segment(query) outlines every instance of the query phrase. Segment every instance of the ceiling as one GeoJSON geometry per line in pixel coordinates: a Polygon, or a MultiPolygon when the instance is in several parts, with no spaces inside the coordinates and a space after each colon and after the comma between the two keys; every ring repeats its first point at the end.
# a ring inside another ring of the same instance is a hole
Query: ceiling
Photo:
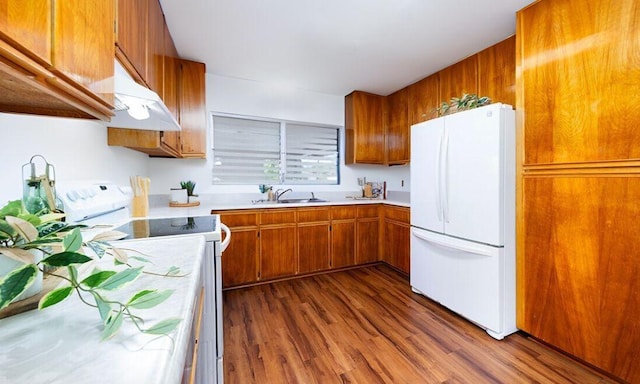
{"type": "Polygon", "coordinates": [[[207,73],[267,83],[277,86],[343,96],[356,89],[386,95],[506,38],[515,33],[515,13],[533,0],[243,0],[160,0],[170,30],[181,57],[207,63],[207,73]]]}

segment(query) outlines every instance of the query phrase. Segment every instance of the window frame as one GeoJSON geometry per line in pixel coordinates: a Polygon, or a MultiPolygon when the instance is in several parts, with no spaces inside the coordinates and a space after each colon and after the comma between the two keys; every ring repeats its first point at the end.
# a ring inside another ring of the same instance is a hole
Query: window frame
{"type": "Polygon", "coordinates": [[[215,118],[219,117],[235,119],[251,120],[260,122],[275,123],[279,123],[280,146],[279,150],[280,158],[280,165],[278,182],[269,181],[259,182],[271,185],[285,186],[283,185],[304,185],[323,186],[340,185],[341,177],[341,171],[340,166],[342,159],[342,149],[343,133],[344,127],[336,125],[281,119],[243,115],[215,112],[210,112],[211,126],[211,146],[213,163],[211,167],[212,177],[212,185],[255,185],[255,181],[245,183],[231,182],[216,182],[214,174],[215,165],[215,118]],[[335,182],[309,183],[310,182],[292,183],[286,178],[287,160],[287,125],[306,126],[316,128],[320,128],[335,129],[336,140],[335,145],[336,160],[335,169],[335,182]]]}

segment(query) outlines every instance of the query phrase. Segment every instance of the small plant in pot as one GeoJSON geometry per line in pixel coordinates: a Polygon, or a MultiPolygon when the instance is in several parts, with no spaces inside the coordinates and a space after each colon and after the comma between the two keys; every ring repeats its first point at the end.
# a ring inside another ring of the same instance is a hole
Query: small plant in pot
{"type": "Polygon", "coordinates": [[[188,181],[181,181],[180,184],[181,188],[187,190],[188,201],[190,202],[192,199],[192,197],[196,197],[199,195],[194,194],[194,190],[196,185],[196,183],[190,180],[188,181]]]}
{"type": "Polygon", "coordinates": [[[60,221],[65,215],[56,213],[40,215],[27,213],[20,199],[9,203],[0,210],[0,261],[18,262],[10,271],[0,278],[0,310],[8,306],[30,288],[42,273],[57,276],[65,282],[44,295],[39,301],[38,308],[42,309],[58,304],[75,293],[82,302],[96,309],[103,326],[102,339],[107,339],[115,335],[121,327],[125,319],[130,320],[140,332],[159,335],[166,335],[173,331],[179,323],[181,319],[166,319],[147,328],[142,318],[135,314],[136,309],[151,308],[163,302],[172,294],[172,290],[162,290],[146,289],[135,293],[125,302],[109,299],[109,294],[123,287],[140,276],[143,272],[143,266],[134,267],[130,263],[129,259],[145,262],[144,258],[137,255],[129,257],[127,251],[112,246],[109,242],[123,238],[126,234],[115,231],[108,231],[97,235],[88,241],[84,241],[80,230],[85,225],[74,225],[60,221]],[[93,269],[88,275],[81,277],[78,269],[80,265],[92,262],[95,257],[102,258],[106,256],[113,257],[115,267],[111,270],[93,269]],[[37,256],[38,252],[42,255],[41,259],[37,256]]]}

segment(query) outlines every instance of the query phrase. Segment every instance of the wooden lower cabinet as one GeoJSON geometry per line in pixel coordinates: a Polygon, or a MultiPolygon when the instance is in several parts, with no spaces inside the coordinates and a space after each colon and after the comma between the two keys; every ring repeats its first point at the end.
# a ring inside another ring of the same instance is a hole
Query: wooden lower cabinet
{"type": "Polygon", "coordinates": [[[297,238],[295,225],[284,226],[260,227],[260,267],[259,278],[263,280],[295,275],[297,267],[297,238]]]}
{"type": "Polygon", "coordinates": [[[259,243],[259,234],[257,228],[242,229],[234,228],[230,228],[232,232],[232,240],[225,251],[222,260],[222,265],[223,287],[228,287],[256,282],[258,279],[258,265],[260,244],[259,243]]]}
{"type": "Polygon", "coordinates": [[[331,239],[330,232],[329,207],[320,207],[318,208],[299,208],[297,211],[297,220],[298,226],[297,230],[298,242],[298,273],[302,274],[320,271],[329,269],[330,265],[330,243],[331,239]]]}
{"type": "Polygon", "coordinates": [[[518,259],[518,328],[606,371],[629,382],[640,382],[640,248],[637,220],[640,215],[640,205],[636,202],[640,192],[640,177],[568,177],[533,177],[524,179],[524,233],[518,259]]]}
{"type": "Polygon", "coordinates": [[[383,255],[382,260],[399,270],[407,274],[410,274],[410,235],[409,208],[390,206],[386,205],[384,209],[383,230],[382,243],[383,255]]]}
{"type": "Polygon", "coordinates": [[[373,205],[363,205],[357,207],[356,236],[356,264],[362,264],[379,261],[380,227],[380,220],[379,215],[380,209],[380,205],[377,204],[373,205]]]}
{"type": "Polygon", "coordinates": [[[332,221],[331,228],[331,268],[340,268],[355,265],[355,244],[356,226],[355,219],[350,220],[332,221]]]}

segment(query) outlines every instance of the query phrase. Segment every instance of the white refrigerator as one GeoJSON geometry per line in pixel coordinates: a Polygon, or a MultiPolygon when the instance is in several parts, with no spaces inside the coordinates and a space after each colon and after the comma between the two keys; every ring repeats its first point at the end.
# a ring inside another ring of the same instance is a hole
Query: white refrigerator
{"type": "Polygon", "coordinates": [[[509,105],[497,103],[424,122],[411,126],[411,285],[413,290],[438,302],[483,328],[494,338],[501,339],[517,330],[515,323],[515,113],[509,105]]]}

